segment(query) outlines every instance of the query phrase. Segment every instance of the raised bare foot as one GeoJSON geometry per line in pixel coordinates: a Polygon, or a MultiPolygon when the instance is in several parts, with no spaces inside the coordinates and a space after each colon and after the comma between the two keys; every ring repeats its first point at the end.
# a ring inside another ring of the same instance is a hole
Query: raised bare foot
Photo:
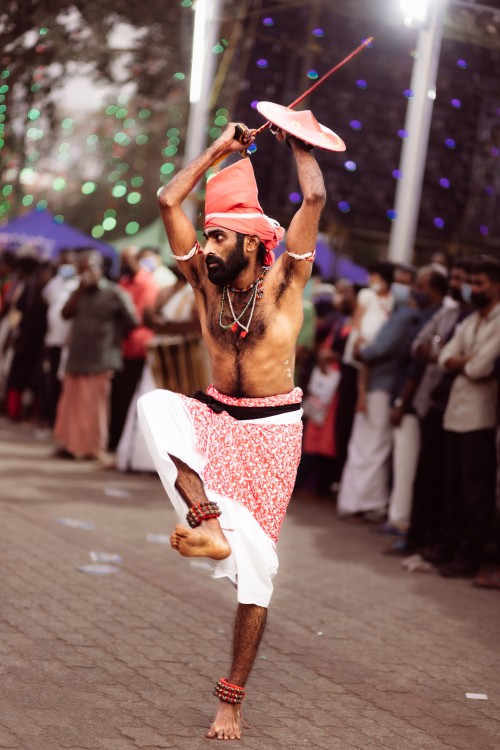
{"type": "Polygon", "coordinates": [[[241,717],[239,705],[231,704],[223,701],[219,701],[219,705],[217,711],[214,721],[205,736],[210,739],[215,738],[221,740],[239,740],[241,736],[241,717]]]}
{"type": "Polygon", "coordinates": [[[200,525],[193,529],[177,525],[170,538],[171,547],[178,551],[181,555],[189,557],[206,557],[217,560],[226,559],[231,553],[231,548],[221,529],[219,522],[215,519],[210,519],[201,523],[200,525]]]}

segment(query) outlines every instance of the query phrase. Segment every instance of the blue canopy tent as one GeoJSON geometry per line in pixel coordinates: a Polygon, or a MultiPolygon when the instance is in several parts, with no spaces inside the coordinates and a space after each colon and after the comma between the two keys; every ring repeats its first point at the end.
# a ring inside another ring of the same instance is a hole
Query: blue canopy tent
{"type": "Polygon", "coordinates": [[[114,247],[98,240],[63,222],[59,223],[49,211],[35,209],[9,222],[0,228],[0,247],[8,247],[14,249],[28,244],[37,250],[41,258],[48,260],[55,259],[60,251],[64,249],[95,249],[112,262],[111,272],[117,274],[119,260],[118,255],[114,247]]]}
{"type": "MultiPolygon", "coordinates": [[[[368,280],[368,273],[366,269],[347,258],[337,255],[328,242],[325,236],[319,234],[316,245],[316,254],[315,261],[319,268],[323,279],[333,279],[344,278],[358,284],[366,284],[368,280]]],[[[276,249],[276,255],[279,256],[285,251],[285,243],[282,241],[276,249]]]]}

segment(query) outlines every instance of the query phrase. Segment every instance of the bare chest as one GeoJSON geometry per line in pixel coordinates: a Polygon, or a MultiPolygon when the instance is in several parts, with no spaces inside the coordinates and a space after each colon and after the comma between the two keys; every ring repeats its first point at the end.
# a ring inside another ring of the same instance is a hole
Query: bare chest
{"type": "Polygon", "coordinates": [[[254,293],[236,294],[224,289],[212,302],[207,311],[207,332],[216,346],[222,347],[227,351],[231,351],[238,355],[254,349],[266,339],[272,327],[272,301],[254,293]]]}

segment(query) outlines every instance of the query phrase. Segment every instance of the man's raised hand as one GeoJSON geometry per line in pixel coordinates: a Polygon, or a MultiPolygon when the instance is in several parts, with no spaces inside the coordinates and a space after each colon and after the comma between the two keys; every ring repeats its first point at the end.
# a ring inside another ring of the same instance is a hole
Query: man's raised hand
{"type": "Polygon", "coordinates": [[[223,147],[225,152],[244,152],[253,143],[255,138],[253,130],[249,129],[246,125],[239,123],[229,122],[224,131],[218,140],[220,145],[223,147]]]}

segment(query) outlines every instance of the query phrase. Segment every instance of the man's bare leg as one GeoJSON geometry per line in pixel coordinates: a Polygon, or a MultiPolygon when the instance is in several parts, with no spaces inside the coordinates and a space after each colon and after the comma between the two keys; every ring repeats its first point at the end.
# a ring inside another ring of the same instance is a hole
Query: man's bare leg
{"type": "MultiPolygon", "coordinates": [[[[254,663],[265,626],[267,617],[267,609],[253,604],[239,604],[237,609],[234,632],[232,667],[228,679],[229,683],[244,687],[254,663]]],[[[239,704],[231,704],[220,700],[214,721],[206,734],[206,738],[214,738],[226,740],[240,739],[241,733],[241,720],[239,704]]]]}
{"type": "MultiPolygon", "coordinates": [[[[170,538],[171,546],[184,556],[191,557],[207,557],[218,560],[228,557],[231,552],[231,547],[222,531],[218,520],[215,518],[204,521],[194,529],[180,525],[176,526],[170,538]]],[[[177,490],[188,507],[208,500],[203,488],[202,482],[198,474],[186,464],[174,456],[170,456],[177,469],[178,473],[175,485],[177,490]]]]}

